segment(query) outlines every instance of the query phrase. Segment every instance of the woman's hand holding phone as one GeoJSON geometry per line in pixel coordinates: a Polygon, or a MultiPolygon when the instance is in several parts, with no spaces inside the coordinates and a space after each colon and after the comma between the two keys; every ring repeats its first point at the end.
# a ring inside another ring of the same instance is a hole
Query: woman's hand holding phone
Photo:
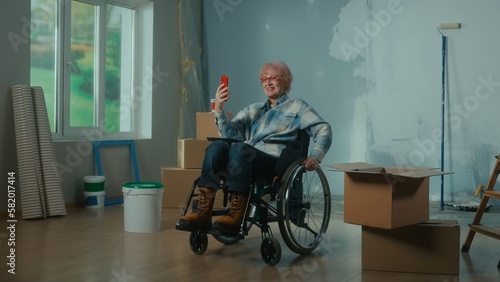
{"type": "Polygon", "coordinates": [[[228,77],[227,75],[223,75],[222,77],[221,75],[221,83],[217,89],[215,97],[215,111],[220,112],[224,111],[223,110],[223,104],[229,100],[230,93],[228,87],[228,77]]]}

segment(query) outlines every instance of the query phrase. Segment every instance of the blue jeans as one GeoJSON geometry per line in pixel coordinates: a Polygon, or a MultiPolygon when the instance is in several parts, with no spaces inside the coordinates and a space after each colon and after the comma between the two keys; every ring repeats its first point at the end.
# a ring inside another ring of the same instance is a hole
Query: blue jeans
{"type": "Polygon", "coordinates": [[[275,168],[278,158],[263,152],[243,142],[238,142],[231,145],[224,141],[218,140],[213,142],[206,148],[204,160],[202,165],[201,176],[197,186],[204,187],[208,187],[217,190],[221,179],[227,181],[229,192],[248,195],[250,191],[250,184],[259,179],[271,179],[276,175],[275,168]]]}

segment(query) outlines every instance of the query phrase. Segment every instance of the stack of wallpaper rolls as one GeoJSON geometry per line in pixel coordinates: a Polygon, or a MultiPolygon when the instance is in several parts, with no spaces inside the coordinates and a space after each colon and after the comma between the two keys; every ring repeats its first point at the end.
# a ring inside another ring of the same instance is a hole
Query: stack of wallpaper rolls
{"type": "Polygon", "coordinates": [[[18,163],[18,177],[17,188],[20,193],[21,209],[22,219],[43,218],[54,216],[66,215],[66,211],[62,189],[61,181],[57,166],[43,90],[41,87],[31,87],[24,85],[17,85],[12,87],[12,92],[15,132],[18,163]]]}

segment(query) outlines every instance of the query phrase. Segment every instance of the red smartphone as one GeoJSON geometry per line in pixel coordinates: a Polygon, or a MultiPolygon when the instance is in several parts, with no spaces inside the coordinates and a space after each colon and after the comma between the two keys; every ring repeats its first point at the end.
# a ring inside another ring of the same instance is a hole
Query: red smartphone
{"type": "Polygon", "coordinates": [[[221,84],[224,84],[224,87],[228,87],[228,76],[226,75],[222,75],[221,78],[221,84]]]}

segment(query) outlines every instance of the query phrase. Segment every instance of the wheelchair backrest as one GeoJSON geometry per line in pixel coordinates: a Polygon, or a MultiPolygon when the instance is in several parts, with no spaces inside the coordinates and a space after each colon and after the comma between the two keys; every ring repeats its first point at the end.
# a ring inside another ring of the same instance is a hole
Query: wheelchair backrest
{"type": "Polygon", "coordinates": [[[301,157],[307,157],[308,153],[309,144],[310,140],[310,137],[305,130],[300,130],[298,133],[297,139],[299,142],[300,143],[298,147],[301,153],[301,157]]]}

